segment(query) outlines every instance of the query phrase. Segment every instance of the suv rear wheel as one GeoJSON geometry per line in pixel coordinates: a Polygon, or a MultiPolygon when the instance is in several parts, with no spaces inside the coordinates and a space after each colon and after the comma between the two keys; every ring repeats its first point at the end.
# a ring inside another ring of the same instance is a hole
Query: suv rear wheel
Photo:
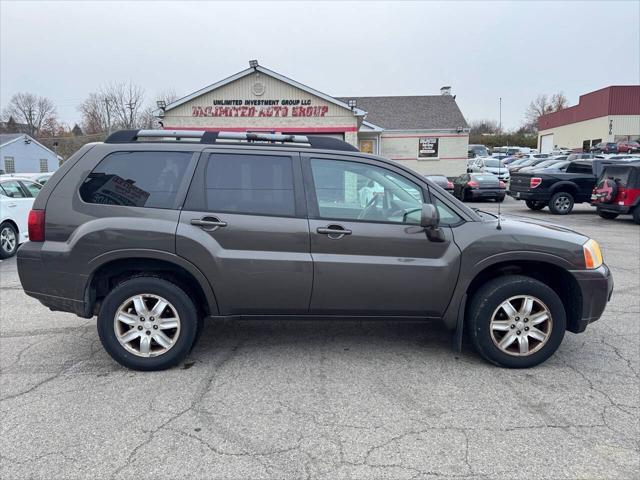
{"type": "Polygon", "coordinates": [[[112,290],[103,301],[98,317],[98,333],[105,350],[120,364],[131,369],[149,371],[169,368],[177,364],[187,356],[196,338],[200,319],[195,305],[185,291],[177,285],[161,278],[146,276],[137,276],[124,281],[112,290]]]}
{"type": "Polygon", "coordinates": [[[570,213],[574,205],[574,200],[573,196],[569,193],[565,192],[558,192],[553,194],[549,202],[549,210],[553,213],[559,215],[565,215],[570,213]]]}
{"type": "Polygon", "coordinates": [[[508,275],[489,281],[475,293],[471,301],[467,318],[472,342],[477,352],[487,360],[497,365],[510,368],[528,368],[542,363],[556,351],[563,339],[566,327],[566,316],[562,302],[556,293],[542,282],[526,276],[508,275]]]}
{"type": "Polygon", "coordinates": [[[636,205],[638,206],[634,207],[633,214],[633,220],[636,224],[640,224],[640,205],[636,205]]]}

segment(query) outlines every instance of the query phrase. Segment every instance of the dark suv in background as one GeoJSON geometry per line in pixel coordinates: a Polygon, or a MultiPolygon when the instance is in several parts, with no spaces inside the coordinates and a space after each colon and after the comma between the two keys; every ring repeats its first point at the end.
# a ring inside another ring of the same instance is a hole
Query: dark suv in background
{"type": "Polygon", "coordinates": [[[358,318],[439,319],[455,333],[455,346],[459,349],[464,326],[478,352],[487,360],[506,367],[530,367],[547,359],[559,347],[566,330],[578,333],[601,316],[612,290],[612,278],[595,241],[562,227],[495,216],[470,209],[421,175],[392,161],[360,152],[345,142],[330,138],[248,133],[157,131],[118,131],[102,143],[87,144],[62,165],[42,189],[29,216],[29,240],[18,251],[18,270],[25,292],[53,310],[66,311],[87,318],[97,315],[98,336],[113,359],[132,369],[153,370],[171,367],[185,358],[194,343],[204,318],[358,318]]]}

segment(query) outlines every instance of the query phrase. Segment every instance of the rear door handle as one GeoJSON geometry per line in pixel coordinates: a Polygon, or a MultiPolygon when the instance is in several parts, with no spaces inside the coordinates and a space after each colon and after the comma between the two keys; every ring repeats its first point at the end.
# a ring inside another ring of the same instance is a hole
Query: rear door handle
{"type": "Polygon", "coordinates": [[[347,235],[351,235],[352,231],[344,228],[340,225],[329,225],[326,227],[320,227],[316,230],[318,234],[323,234],[327,235],[331,239],[339,239],[347,235]]]}
{"type": "Polygon", "coordinates": [[[201,227],[204,231],[214,231],[221,227],[227,227],[227,222],[222,221],[216,217],[211,216],[207,216],[200,219],[192,219],[190,222],[192,225],[201,227]]]}

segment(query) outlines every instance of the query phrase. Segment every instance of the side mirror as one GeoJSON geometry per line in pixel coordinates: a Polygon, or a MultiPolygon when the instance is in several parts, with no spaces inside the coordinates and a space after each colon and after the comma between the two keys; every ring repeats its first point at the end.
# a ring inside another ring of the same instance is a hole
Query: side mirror
{"type": "Polygon", "coordinates": [[[439,214],[436,207],[431,204],[423,204],[421,212],[421,226],[425,228],[437,228],[439,224],[439,214]]]}
{"type": "Polygon", "coordinates": [[[439,214],[437,208],[431,204],[423,204],[421,212],[421,225],[425,230],[428,240],[435,242],[442,242],[446,241],[444,232],[439,226],[439,214]]]}

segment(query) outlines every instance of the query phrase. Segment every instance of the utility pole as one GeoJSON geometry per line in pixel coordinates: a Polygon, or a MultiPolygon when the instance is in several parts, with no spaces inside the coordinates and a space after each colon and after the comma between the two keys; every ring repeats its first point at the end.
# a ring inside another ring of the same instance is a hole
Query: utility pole
{"type": "Polygon", "coordinates": [[[110,109],[110,100],[106,97],[105,96],[104,101],[106,107],[107,123],[108,136],[109,135],[111,134],[110,109]]]}
{"type": "Polygon", "coordinates": [[[130,112],[129,115],[129,127],[127,128],[132,128],[134,127],[133,123],[133,111],[136,105],[136,102],[128,102],[126,105],[130,112]]]}
{"type": "Polygon", "coordinates": [[[502,131],[502,99],[503,98],[499,97],[499,132],[501,135],[502,131]]]}

